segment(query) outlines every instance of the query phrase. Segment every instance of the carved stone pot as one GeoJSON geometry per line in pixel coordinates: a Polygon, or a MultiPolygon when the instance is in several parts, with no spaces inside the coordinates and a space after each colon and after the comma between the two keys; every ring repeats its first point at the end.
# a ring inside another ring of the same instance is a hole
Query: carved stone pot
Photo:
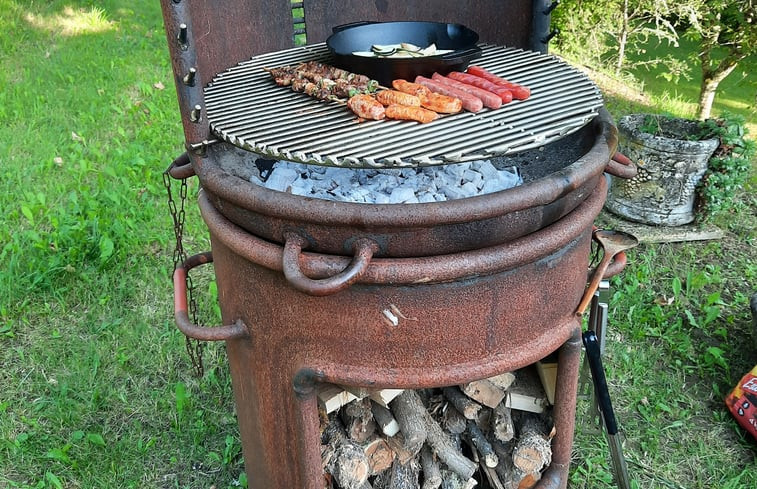
{"type": "Polygon", "coordinates": [[[694,138],[699,130],[697,121],[659,116],[653,116],[662,136],[642,132],[641,127],[649,123],[649,118],[644,113],[623,116],[618,122],[620,150],[637,164],[638,170],[637,176],[629,180],[613,178],[605,207],[612,212],[628,220],[652,225],[679,226],[692,222],[694,218],[695,189],[707,169],[709,159],[719,145],[718,139],[695,140],[686,138],[694,138]]]}

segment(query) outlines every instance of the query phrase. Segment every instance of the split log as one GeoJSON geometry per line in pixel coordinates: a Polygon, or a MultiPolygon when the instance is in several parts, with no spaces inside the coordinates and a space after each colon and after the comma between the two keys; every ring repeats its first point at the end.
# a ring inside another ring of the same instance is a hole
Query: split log
{"type": "Polygon", "coordinates": [[[467,432],[472,444],[480,455],[481,459],[487,467],[493,468],[498,465],[498,457],[495,453],[491,445],[479,427],[472,421],[468,421],[467,432]]]}
{"type": "Polygon", "coordinates": [[[507,391],[505,399],[506,406],[514,409],[536,413],[543,413],[548,403],[547,397],[534,366],[528,366],[515,372],[516,379],[507,391]]]}
{"type": "Polygon", "coordinates": [[[446,399],[467,419],[476,420],[480,411],[482,406],[468,397],[457,387],[443,387],[443,393],[446,399]]]}
{"type": "Polygon", "coordinates": [[[404,436],[405,444],[406,449],[416,455],[420,450],[427,438],[427,432],[425,428],[424,416],[430,416],[422,402],[418,393],[412,390],[406,390],[392,401],[391,405],[391,409],[395,417],[404,436]]]}
{"type": "Polygon", "coordinates": [[[329,414],[335,411],[356,399],[358,397],[338,386],[333,384],[322,383],[317,386],[317,395],[319,406],[329,414]]]}
{"type": "Polygon", "coordinates": [[[493,411],[490,424],[492,433],[497,440],[504,442],[510,441],[514,437],[515,429],[512,417],[511,409],[500,403],[493,411]]]}
{"type": "Polygon", "coordinates": [[[512,458],[512,443],[503,443],[497,440],[492,440],[492,446],[499,459],[499,463],[494,470],[501,485],[504,489],[530,489],[541,479],[541,472],[527,473],[514,465],[512,458]]]}
{"type": "Polygon", "coordinates": [[[442,428],[423,407],[420,398],[414,391],[408,390],[407,402],[415,404],[415,411],[421,412],[423,425],[427,434],[427,442],[438,457],[449,469],[458,474],[466,481],[471,478],[476,469],[476,465],[459,451],[454,446],[448,435],[444,432],[442,428]]]}
{"type": "Polygon", "coordinates": [[[348,437],[358,443],[363,443],[371,437],[376,430],[377,424],[371,409],[371,403],[370,399],[365,398],[352,401],[341,410],[342,417],[348,437]]]}
{"type": "Polygon", "coordinates": [[[372,400],[385,407],[388,407],[389,403],[403,392],[403,389],[382,389],[378,390],[374,390],[370,391],[369,396],[372,400]]]}
{"type": "Polygon", "coordinates": [[[442,480],[441,489],[471,489],[477,485],[477,481],[473,478],[465,479],[461,477],[453,471],[446,470],[442,470],[442,480]]]}
{"type": "Polygon", "coordinates": [[[395,454],[395,458],[401,463],[406,463],[410,460],[416,457],[417,453],[412,452],[406,448],[405,444],[404,435],[400,430],[395,436],[385,439],[395,454]]]}
{"type": "Polygon", "coordinates": [[[322,435],[322,441],[326,446],[322,453],[322,462],[325,471],[331,474],[336,482],[344,489],[364,489],[371,469],[363,449],[348,438],[341,422],[337,416],[332,415],[329,423],[322,435]]]}
{"type": "Polygon", "coordinates": [[[387,441],[378,435],[375,435],[362,445],[363,451],[369,464],[370,470],[370,475],[376,475],[389,469],[395,459],[395,453],[387,441]]]}
{"type": "Polygon", "coordinates": [[[524,412],[519,420],[519,433],[518,440],[513,450],[513,461],[514,465],[526,473],[532,473],[540,471],[551,462],[552,454],[551,444],[549,438],[550,429],[546,425],[538,416],[530,415],[524,412]]]}
{"type": "Polygon", "coordinates": [[[377,476],[374,482],[374,489],[420,489],[419,479],[420,469],[420,465],[416,459],[413,459],[404,464],[400,463],[396,459],[390,469],[377,476]]]}
{"type": "Polygon", "coordinates": [[[479,403],[491,408],[495,408],[505,398],[505,390],[499,387],[487,379],[483,379],[467,383],[460,386],[463,393],[479,403]]]}
{"type": "Polygon", "coordinates": [[[381,430],[386,436],[391,437],[395,435],[400,429],[399,425],[389,409],[371,400],[371,411],[376,422],[381,430]]]}
{"type": "Polygon", "coordinates": [[[420,453],[420,460],[423,477],[423,484],[421,489],[437,489],[441,486],[442,480],[440,469],[438,462],[427,445],[424,445],[420,453]]]}
{"type": "Polygon", "coordinates": [[[506,391],[513,383],[516,377],[514,373],[508,372],[486,379],[501,389],[506,391]]]}

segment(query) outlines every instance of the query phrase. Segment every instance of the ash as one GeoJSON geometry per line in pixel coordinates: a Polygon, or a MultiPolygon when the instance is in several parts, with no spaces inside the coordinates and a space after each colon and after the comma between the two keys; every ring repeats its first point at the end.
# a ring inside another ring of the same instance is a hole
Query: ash
{"type": "Polygon", "coordinates": [[[508,189],[524,183],[516,166],[499,169],[488,160],[479,160],[470,162],[418,168],[384,169],[360,169],[317,166],[278,160],[265,180],[255,171],[250,178],[251,182],[273,190],[285,192],[300,196],[346,202],[378,204],[405,204],[439,202],[477,196],[508,189]]]}

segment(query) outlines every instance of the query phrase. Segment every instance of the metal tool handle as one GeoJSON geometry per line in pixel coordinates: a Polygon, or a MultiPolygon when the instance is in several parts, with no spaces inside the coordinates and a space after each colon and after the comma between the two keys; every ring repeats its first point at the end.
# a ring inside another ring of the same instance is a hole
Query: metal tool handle
{"type": "Polygon", "coordinates": [[[177,326],[185,335],[198,340],[211,341],[222,341],[241,338],[248,335],[248,330],[246,326],[240,319],[233,324],[214,327],[205,327],[193,324],[188,317],[186,277],[188,270],[203,264],[211,263],[213,260],[211,252],[206,252],[189,257],[175,269],[173,276],[175,320],[177,326]]]}
{"type": "Polygon", "coordinates": [[[608,163],[605,169],[606,172],[612,175],[620,178],[629,179],[634,178],[637,174],[638,170],[635,164],[627,157],[621,153],[616,152],[608,163]]]}
{"type": "Polygon", "coordinates": [[[284,274],[288,281],[297,289],[310,295],[319,296],[331,295],[346,289],[358,280],[367,269],[374,254],[379,248],[375,241],[365,238],[355,240],[353,247],[354,255],[352,260],[346,268],[336,275],[321,279],[312,279],[306,276],[302,271],[299,264],[299,258],[303,248],[307,246],[308,242],[306,238],[294,232],[289,232],[284,235],[285,241],[282,260],[284,274]]]}
{"type": "Polygon", "coordinates": [[[595,388],[595,394],[597,397],[600,409],[602,413],[608,434],[613,435],[617,434],[618,428],[607,385],[606,378],[602,362],[600,345],[596,334],[593,330],[589,330],[583,333],[582,337],[595,388]]]}

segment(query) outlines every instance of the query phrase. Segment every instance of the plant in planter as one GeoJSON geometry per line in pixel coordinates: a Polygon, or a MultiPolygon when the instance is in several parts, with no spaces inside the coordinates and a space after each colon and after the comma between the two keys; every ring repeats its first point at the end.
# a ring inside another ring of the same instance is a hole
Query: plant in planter
{"type": "Polygon", "coordinates": [[[697,187],[697,216],[700,221],[708,221],[719,215],[737,210],[743,203],[733,199],[734,193],[743,187],[747,180],[752,161],[757,153],[757,145],[754,140],[748,139],[748,132],[745,126],[743,117],[731,114],[725,114],[719,119],[709,119],[703,123],[703,128],[707,134],[717,137],[720,143],[708,163],[708,168],[697,187]]]}
{"type": "Polygon", "coordinates": [[[709,159],[721,143],[700,122],[666,115],[634,114],[622,117],[618,122],[620,149],[637,164],[638,176],[628,180],[613,179],[605,206],[611,211],[629,220],[654,225],[680,226],[695,220],[694,206],[697,186],[707,170],[709,159]]]}

